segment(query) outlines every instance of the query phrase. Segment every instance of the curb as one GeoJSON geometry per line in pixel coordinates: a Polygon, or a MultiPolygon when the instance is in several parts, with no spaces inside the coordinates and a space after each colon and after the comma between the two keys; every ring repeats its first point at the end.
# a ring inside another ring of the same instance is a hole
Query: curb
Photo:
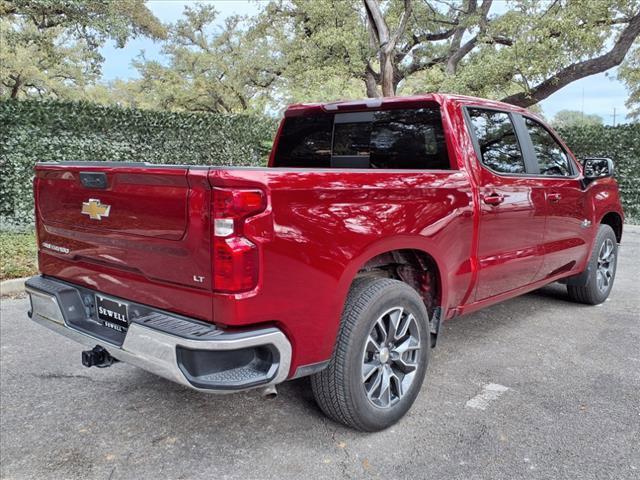
{"type": "Polygon", "coordinates": [[[25,282],[29,277],[25,277],[23,278],[11,279],[0,282],[0,296],[8,296],[20,294],[25,291],[25,282]]]}

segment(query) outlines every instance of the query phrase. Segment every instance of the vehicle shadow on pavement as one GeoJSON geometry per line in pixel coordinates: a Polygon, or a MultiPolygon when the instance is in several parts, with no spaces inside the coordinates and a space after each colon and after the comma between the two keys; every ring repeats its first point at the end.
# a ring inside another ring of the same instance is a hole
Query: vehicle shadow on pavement
{"type": "Polygon", "coordinates": [[[571,304],[572,306],[581,305],[572,301],[569,297],[566,290],[566,286],[558,283],[547,285],[539,289],[529,293],[527,296],[532,297],[538,297],[542,298],[546,301],[551,300],[557,300],[558,302],[571,304]]]}

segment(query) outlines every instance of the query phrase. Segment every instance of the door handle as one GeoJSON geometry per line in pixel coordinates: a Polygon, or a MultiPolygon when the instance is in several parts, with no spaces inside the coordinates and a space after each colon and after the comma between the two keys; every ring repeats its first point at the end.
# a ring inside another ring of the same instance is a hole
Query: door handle
{"type": "Polygon", "coordinates": [[[489,205],[496,206],[500,204],[504,201],[504,197],[502,194],[496,193],[490,193],[492,194],[487,194],[483,196],[483,199],[484,203],[489,205]]]}
{"type": "Polygon", "coordinates": [[[553,203],[558,203],[561,199],[561,194],[559,193],[549,193],[547,198],[548,198],[549,201],[553,203]]]}

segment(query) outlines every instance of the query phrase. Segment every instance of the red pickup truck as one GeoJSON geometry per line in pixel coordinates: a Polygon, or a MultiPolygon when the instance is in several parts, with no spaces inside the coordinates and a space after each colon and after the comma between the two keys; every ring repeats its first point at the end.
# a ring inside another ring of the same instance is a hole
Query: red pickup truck
{"type": "Polygon", "coordinates": [[[333,419],[367,432],[384,428],[402,418],[416,398],[443,321],[559,281],[566,283],[570,299],[594,305],[608,298],[614,279],[624,217],[610,159],[590,158],[579,164],[557,135],[534,114],[511,105],[468,97],[436,95],[290,106],[284,114],[267,168],[229,168],[95,162],[38,163],[34,183],[40,275],[27,281],[31,319],[92,348],[81,355],[84,365],[105,367],[120,359],[199,391],[220,393],[271,387],[288,379],[309,376],[317,404],[333,419]]]}

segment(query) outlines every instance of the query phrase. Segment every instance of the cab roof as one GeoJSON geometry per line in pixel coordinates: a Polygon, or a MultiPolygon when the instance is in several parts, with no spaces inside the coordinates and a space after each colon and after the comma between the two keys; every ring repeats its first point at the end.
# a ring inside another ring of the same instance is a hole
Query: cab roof
{"type": "Polygon", "coordinates": [[[395,108],[415,108],[425,103],[434,103],[442,106],[451,103],[489,107],[518,112],[526,112],[524,108],[502,102],[469,96],[449,94],[433,93],[409,96],[399,96],[379,98],[369,98],[353,100],[344,100],[332,102],[300,103],[290,105],[285,111],[285,117],[308,115],[315,113],[322,113],[342,111],[395,108]]]}

